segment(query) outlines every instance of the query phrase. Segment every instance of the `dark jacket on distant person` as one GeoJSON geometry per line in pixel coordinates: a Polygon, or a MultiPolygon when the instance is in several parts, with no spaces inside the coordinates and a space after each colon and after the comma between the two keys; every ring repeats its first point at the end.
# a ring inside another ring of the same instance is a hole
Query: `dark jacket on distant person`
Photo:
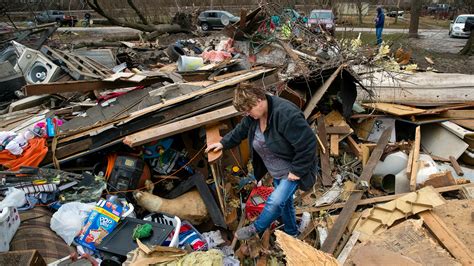
{"type": "MultiPolygon", "coordinates": [[[[306,191],[312,188],[316,181],[318,158],[316,153],[318,148],[316,138],[314,133],[309,126],[301,110],[294,104],[284,99],[274,96],[267,95],[268,109],[267,126],[264,132],[265,142],[268,148],[279,157],[292,163],[291,164],[289,171],[300,178],[299,189],[306,191]]],[[[249,116],[245,116],[241,121],[232,131],[225,135],[221,141],[224,149],[229,149],[238,145],[243,140],[248,137],[255,177],[258,181],[268,172],[262,159],[254,149],[252,144],[254,139],[256,128],[259,122],[249,116]]]]}
{"type": "Polygon", "coordinates": [[[378,7],[377,10],[377,15],[375,21],[375,28],[383,28],[384,26],[384,20],[385,16],[383,11],[382,8],[378,7]]]}

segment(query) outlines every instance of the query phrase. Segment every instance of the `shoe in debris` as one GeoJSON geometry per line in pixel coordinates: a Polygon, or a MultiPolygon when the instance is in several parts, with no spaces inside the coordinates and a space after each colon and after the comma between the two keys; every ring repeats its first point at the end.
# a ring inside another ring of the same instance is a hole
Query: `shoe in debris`
{"type": "Polygon", "coordinates": [[[235,233],[236,238],[239,240],[246,240],[257,234],[257,231],[254,225],[252,223],[251,225],[238,229],[235,233]]]}

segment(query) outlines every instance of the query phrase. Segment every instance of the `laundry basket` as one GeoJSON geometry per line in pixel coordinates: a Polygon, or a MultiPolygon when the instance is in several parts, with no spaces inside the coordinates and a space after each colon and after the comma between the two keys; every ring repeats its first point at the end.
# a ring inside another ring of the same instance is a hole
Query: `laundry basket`
{"type": "Polygon", "coordinates": [[[179,217],[175,216],[172,218],[163,214],[159,213],[153,213],[143,218],[143,220],[169,225],[175,227],[172,233],[173,235],[170,242],[168,246],[171,247],[178,247],[179,245],[179,234],[181,226],[181,221],[179,217]]]}
{"type": "Polygon", "coordinates": [[[190,223],[186,221],[182,221],[176,216],[173,218],[161,213],[152,213],[144,218],[144,220],[150,221],[163,224],[171,225],[175,227],[172,233],[172,237],[168,246],[173,247],[183,248],[189,244],[191,248],[197,251],[204,251],[208,249],[208,245],[205,239],[194,226],[190,223]]]}

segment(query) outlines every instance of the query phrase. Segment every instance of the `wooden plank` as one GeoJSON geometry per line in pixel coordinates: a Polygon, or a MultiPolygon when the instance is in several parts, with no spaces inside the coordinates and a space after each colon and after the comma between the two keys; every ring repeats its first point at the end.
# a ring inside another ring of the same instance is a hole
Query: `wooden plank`
{"type": "Polygon", "coordinates": [[[131,147],[133,147],[147,143],[151,141],[160,139],[180,133],[208,124],[220,121],[237,115],[240,113],[232,106],[223,108],[176,122],[161,126],[154,127],[135,133],[124,138],[123,142],[131,147]]]}
{"type": "Polygon", "coordinates": [[[353,131],[350,127],[345,125],[346,126],[331,126],[326,128],[326,133],[329,134],[351,134],[353,131]]]}
{"type": "Polygon", "coordinates": [[[474,110],[448,110],[439,114],[440,117],[449,118],[453,118],[470,119],[474,119],[474,110]]]}
{"type": "Polygon", "coordinates": [[[324,83],[316,92],[313,96],[310,101],[307,105],[304,111],[305,118],[308,118],[311,114],[316,106],[327,90],[333,82],[342,69],[343,69],[344,65],[340,65],[333,73],[324,83]]]}
{"type": "Polygon", "coordinates": [[[228,86],[232,86],[244,81],[257,77],[263,74],[274,70],[272,69],[261,69],[263,70],[256,71],[224,80],[220,82],[211,85],[201,90],[197,91],[174,98],[159,104],[154,105],[143,109],[136,112],[131,113],[129,117],[123,121],[124,123],[148,113],[153,112],[167,106],[173,105],[183,101],[189,99],[212,92],[217,90],[228,86]]]}
{"type": "Polygon", "coordinates": [[[339,157],[339,135],[335,134],[331,134],[330,137],[330,150],[331,156],[339,157]]]}
{"type": "Polygon", "coordinates": [[[426,211],[418,214],[422,219],[423,217],[423,222],[444,247],[450,252],[453,257],[460,261],[461,265],[474,265],[474,256],[468,248],[464,244],[446,225],[441,218],[431,211],[426,211]]]}
{"type": "MultiPolygon", "coordinates": [[[[207,126],[206,129],[206,141],[207,145],[220,142],[222,138],[219,131],[221,124],[214,124],[216,125],[207,126]]],[[[208,154],[208,162],[211,163],[215,162],[217,159],[221,158],[223,153],[222,150],[218,150],[220,151],[209,151],[208,154]]]]}
{"type": "Polygon", "coordinates": [[[353,248],[357,242],[360,235],[360,232],[356,231],[354,231],[341,252],[338,256],[337,259],[340,265],[344,265],[345,262],[351,252],[353,248]]]}
{"type": "Polygon", "coordinates": [[[451,163],[451,164],[455,171],[458,176],[463,176],[464,174],[464,173],[456,159],[452,156],[450,156],[449,159],[451,163]]]}
{"type": "Polygon", "coordinates": [[[423,113],[427,110],[412,107],[404,105],[388,103],[366,103],[362,104],[363,107],[372,108],[380,112],[382,112],[390,114],[399,116],[414,115],[423,113]]]}
{"type": "Polygon", "coordinates": [[[458,125],[466,128],[470,130],[474,130],[474,119],[455,119],[457,120],[452,120],[450,121],[458,125]]]}
{"type": "Polygon", "coordinates": [[[445,111],[450,110],[460,109],[467,108],[474,106],[474,102],[465,102],[467,103],[462,103],[444,106],[431,109],[425,110],[425,112],[419,115],[427,115],[438,114],[445,111]]]}
{"type": "Polygon", "coordinates": [[[419,160],[420,144],[421,138],[420,125],[416,127],[415,135],[415,139],[413,151],[412,166],[410,178],[410,191],[415,191],[416,189],[416,180],[419,167],[419,160]]]}
{"type": "MultiPolygon", "coordinates": [[[[385,202],[393,200],[405,195],[409,193],[403,193],[392,195],[376,197],[375,198],[363,199],[359,201],[358,206],[368,205],[385,202]]],[[[311,213],[321,211],[334,210],[342,208],[346,205],[347,201],[346,202],[338,203],[331,205],[318,207],[296,208],[296,214],[300,214],[306,211],[311,213]]],[[[468,187],[473,184],[465,184],[461,185],[456,185],[444,187],[434,188],[439,193],[454,191],[462,189],[465,187],[468,187]]]]}
{"type": "Polygon", "coordinates": [[[456,182],[452,175],[450,171],[444,171],[446,172],[437,173],[430,175],[428,179],[423,183],[423,186],[432,186],[436,188],[437,187],[443,187],[452,185],[456,185],[456,182]]]}
{"type": "Polygon", "coordinates": [[[325,129],[326,128],[324,120],[324,116],[320,116],[317,120],[317,123],[318,135],[324,149],[320,149],[320,154],[319,152],[321,165],[322,179],[322,184],[325,186],[331,186],[332,184],[332,170],[330,166],[329,156],[329,152],[326,151],[328,151],[329,147],[326,134],[325,129]]]}
{"type": "Polygon", "coordinates": [[[407,165],[406,169],[406,173],[407,179],[410,179],[411,175],[411,173],[413,166],[413,159],[414,147],[413,145],[411,149],[410,149],[407,165]]]}
{"type": "Polygon", "coordinates": [[[228,73],[222,75],[216,76],[213,78],[213,80],[218,81],[220,81],[237,76],[251,72],[258,70],[260,70],[264,68],[262,67],[254,67],[256,68],[242,70],[229,73],[228,73]]]}
{"type": "Polygon", "coordinates": [[[362,158],[362,166],[365,167],[369,159],[370,154],[370,150],[368,146],[364,144],[361,144],[362,158]]]}
{"type": "Polygon", "coordinates": [[[100,80],[81,80],[75,81],[57,82],[53,82],[42,84],[28,84],[24,87],[26,96],[60,93],[67,92],[86,92],[95,90],[110,89],[114,89],[131,87],[142,86],[148,86],[157,83],[161,81],[173,81],[169,78],[165,76],[161,77],[150,77],[140,82],[133,82],[127,81],[117,80],[113,82],[109,82],[100,80]]]}
{"type": "MultiPolygon", "coordinates": [[[[322,245],[321,250],[328,253],[333,253],[336,249],[337,245],[350,221],[352,215],[356,209],[359,202],[364,192],[359,190],[354,192],[350,195],[346,204],[337,219],[330,231],[326,240],[322,245]]],[[[371,154],[367,164],[363,169],[361,176],[359,178],[359,182],[369,182],[376,165],[379,161],[388,142],[391,134],[392,128],[388,127],[382,134],[377,144],[377,146],[371,154]]]]}
{"type": "Polygon", "coordinates": [[[362,159],[362,151],[360,145],[350,136],[348,136],[346,140],[350,148],[355,155],[360,159],[362,159]]]}

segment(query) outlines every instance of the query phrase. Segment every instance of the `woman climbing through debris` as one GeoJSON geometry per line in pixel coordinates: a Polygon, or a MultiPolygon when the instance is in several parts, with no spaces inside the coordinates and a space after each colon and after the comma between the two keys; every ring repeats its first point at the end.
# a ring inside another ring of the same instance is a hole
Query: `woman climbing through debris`
{"type": "Polygon", "coordinates": [[[273,178],[275,189],[268,199],[262,212],[255,222],[236,231],[236,237],[240,240],[248,239],[257,233],[263,232],[277,219],[281,216],[285,232],[295,237],[298,233],[293,196],[298,187],[305,191],[311,189],[316,181],[317,163],[317,142],[314,134],[300,109],[292,103],[284,99],[266,94],[264,90],[242,82],[236,89],[233,102],[234,107],[245,116],[238,125],[219,142],[208,145],[206,152],[232,148],[240,144],[242,140],[248,138],[251,149],[252,162],[256,178],[258,182],[268,171],[273,178]]]}

